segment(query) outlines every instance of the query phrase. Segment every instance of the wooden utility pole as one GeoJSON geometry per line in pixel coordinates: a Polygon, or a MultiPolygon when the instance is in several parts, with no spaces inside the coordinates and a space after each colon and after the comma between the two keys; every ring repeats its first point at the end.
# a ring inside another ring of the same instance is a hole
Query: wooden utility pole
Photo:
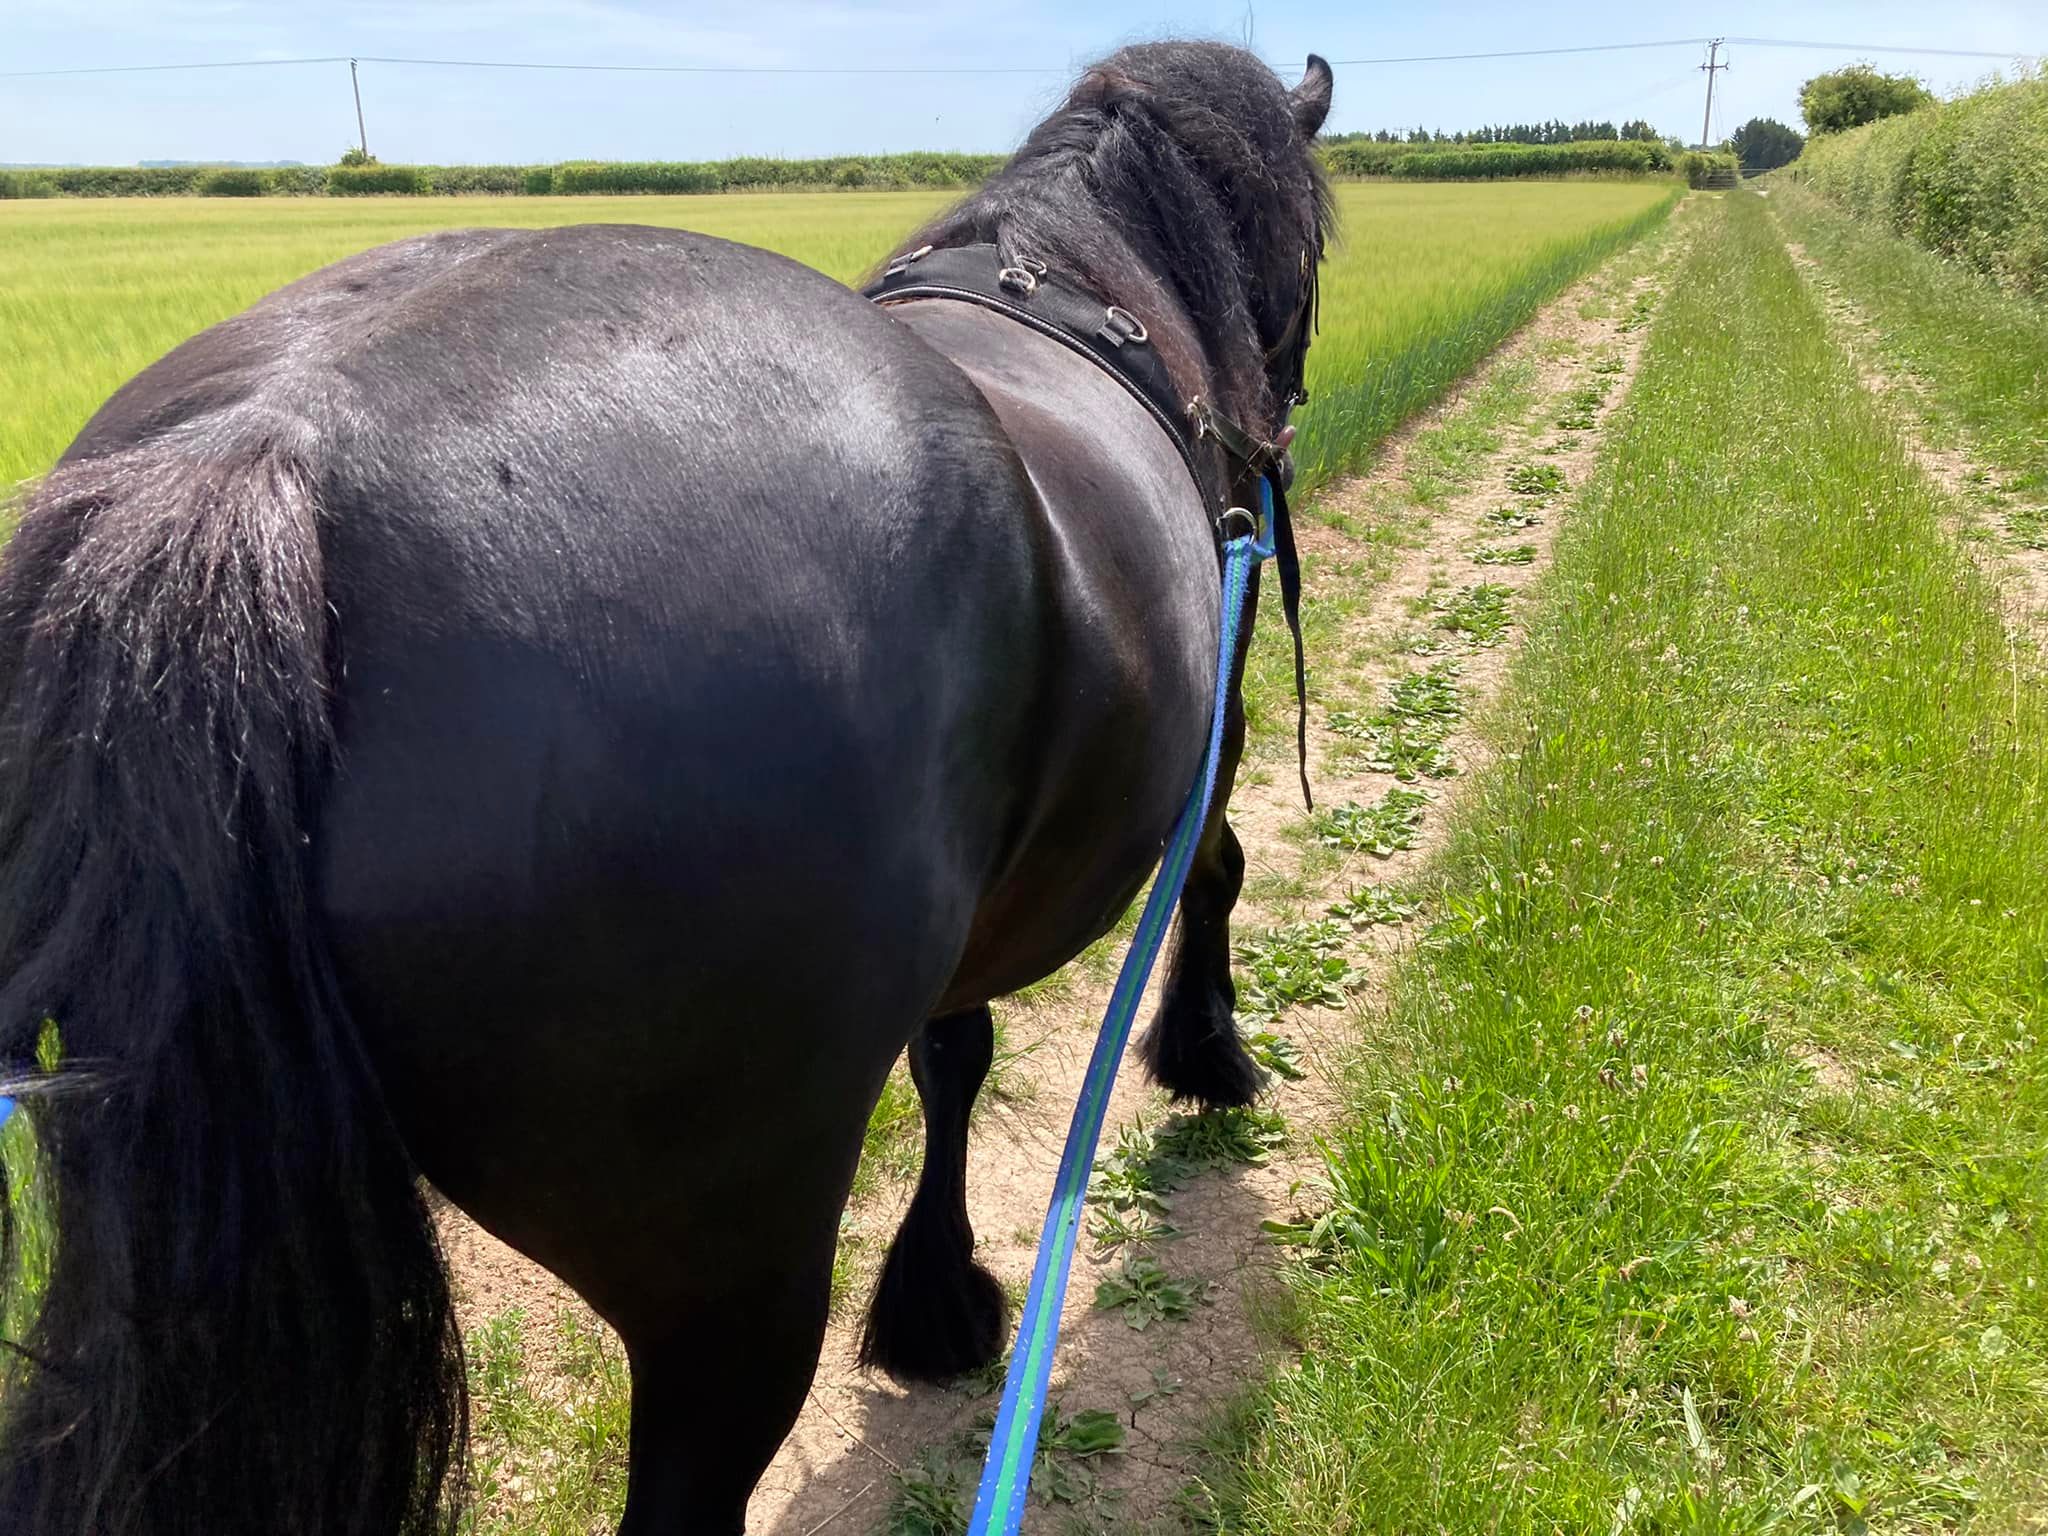
{"type": "Polygon", "coordinates": [[[1718,50],[1726,40],[1717,38],[1710,41],[1710,54],[1707,62],[1699,66],[1707,75],[1706,103],[1700,145],[1703,150],[1710,146],[1711,118],[1715,72],[1729,68],[1727,64],[1717,62],[1718,50]]]}
{"type": "Polygon", "coordinates": [[[359,127],[359,149],[367,161],[368,155],[357,69],[357,59],[350,58],[351,81],[359,127]]]}

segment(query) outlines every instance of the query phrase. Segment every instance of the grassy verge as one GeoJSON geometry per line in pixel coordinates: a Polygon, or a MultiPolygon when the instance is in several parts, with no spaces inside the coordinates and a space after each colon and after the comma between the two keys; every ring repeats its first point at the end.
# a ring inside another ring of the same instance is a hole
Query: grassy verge
{"type": "Polygon", "coordinates": [[[1865,222],[1855,221],[1802,185],[1774,177],[1770,205],[1784,231],[1818,262],[1823,275],[1874,325],[1890,366],[1911,376],[1944,444],[1961,447],[2000,480],[2000,489],[2026,503],[2048,502],[2048,310],[2048,304],[2001,290],[1994,282],[1865,222]]]}
{"type": "Polygon", "coordinates": [[[2037,1036],[2048,993],[2048,689],[2007,646],[1980,577],[1941,534],[1941,508],[1861,391],[1754,199],[1730,199],[1699,232],[1602,466],[1568,526],[1496,731],[1505,755],[1467,805],[1449,857],[1440,920],[1400,975],[1383,1029],[1355,1072],[1349,1128],[1330,1152],[1330,1208],[1292,1236],[1304,1246],[1291,1325],[1305,1352],[1246,1405],[1215,1488],[1224,1529],[1250,1531],[1660,1531],[2024,1529],[2048,1500],[2048,1099],[2037,1036]]]}

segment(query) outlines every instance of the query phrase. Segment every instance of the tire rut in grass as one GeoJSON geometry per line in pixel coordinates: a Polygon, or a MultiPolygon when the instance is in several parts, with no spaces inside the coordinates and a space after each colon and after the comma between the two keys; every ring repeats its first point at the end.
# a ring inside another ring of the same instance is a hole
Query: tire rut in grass
{"type": "Polygon", "coordinates": [[[1908,454],[1926,477],[1944,492],[1954,510],[1947,523],[1952,534],[1990,584],[2009,629],[2029,635],[2036,646],[2048,651],[2048,508],[2000,506],[1997,475],[1964,448],[1937,446],[1928,435],[1929,410],[1911,373],[1886,368],[1879,328],[1868,314],[1826,277],[1824,269],[1799,242],[1787,240],[1785,249],[1825,315],[1830,329],[1867,391],[1886,405],[1884,414],[1908,454]]]}

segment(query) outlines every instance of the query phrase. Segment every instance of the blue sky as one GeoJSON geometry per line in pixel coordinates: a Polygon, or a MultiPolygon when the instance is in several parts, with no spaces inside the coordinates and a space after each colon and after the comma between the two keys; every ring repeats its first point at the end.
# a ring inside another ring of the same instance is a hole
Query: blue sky
{"type": "MultiPolygon", "coordinates": [[[[700,0],[683,6],[618,0],[8,0],[0,71],[340,54],[590,63],[795,67],[911,65],[1037,71],[954,76],[573,74],[363,65],[370,148],[389,162],[547,161],[576,157],[702,159],[745,153],[803,155],[916,148],[1007,149],[1045,112],[1076,67],[1124,42],[1173,33],[1243,38],[1290,76],[1310,49],[1337,61],[1720,34],[2031,52],[2048,49],[2048,5],[2001,0],[1835,3],[1739,0],[1681,15],[1603,0],[1572,7],[1478,0],[1457,7],[1277,0],[1042,0],[962,6],[862,0],[700,0]]],[[[356,134],[345,64],[0,81],[0,162],[130,163],[143,158],[332,159],[356,134]]],[[[1534,59],[1338,67],[1333,130],[1421,124],[1453,130],[1489,121],[1645,117],[1689,141],[1699,133],[1703,92],[1699,48],[1681,47],[1534,59]]],[[[1735,45],[1716,89],[1716,136],[1756,114],[1795,122],[1798,82],[1859,54],[1735,45]]],[[[1997,66],[1991,60],[1872,54],[1871,61],[1952,91],[1997,66]]]]}

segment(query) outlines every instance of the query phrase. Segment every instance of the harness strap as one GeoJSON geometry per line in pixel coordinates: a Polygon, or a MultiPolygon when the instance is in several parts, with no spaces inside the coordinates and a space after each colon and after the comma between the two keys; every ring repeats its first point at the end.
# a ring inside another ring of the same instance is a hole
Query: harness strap
{"type": "Polygon", "coordinates": [[[1297,697],[1297,733],[1298,771],[1306,808],[1314,810],[1308,767],[1306,736],[1306,683],[1305,650],[1301,619],[1302,576],[1281,474],[1276,466],[1261,479],[1261,495],[1272,530],[1276,568],[1279,575],[1283,613],[1293,644],[1295,689],[1297,697]]]}
{"type": "Polygon", "coordinates": [[[863,293],[870,300],[885,305],[908,300],[943,298],[992,309],[1078,352],[1116,379],[1147,411],[1174,444],[1200,491],[1203,479],[1181,406],[1164,364],[1149,343],[1149,331],[1137,317],[1049,274],[1041,263],[1004,268],[994,245],[972,245],[942,249],[924,248],[894,261],[863,293]]]}

